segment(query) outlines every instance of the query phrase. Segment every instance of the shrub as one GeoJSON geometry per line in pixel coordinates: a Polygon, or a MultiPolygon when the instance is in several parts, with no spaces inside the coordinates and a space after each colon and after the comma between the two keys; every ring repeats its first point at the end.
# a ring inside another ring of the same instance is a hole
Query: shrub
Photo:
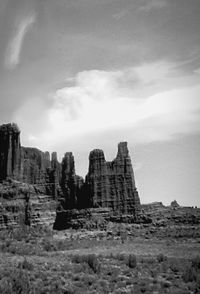
{"type": "Polygon", "coordinates": [[[31,293],[31,290],[30,281],[27,273],[20,269],[18,270],[15,269],[11,271],[9,276],[0,281],[0,293],[3,294],[24,294],[31,293]]]}
{"type": "Polygon", "coordinates": [[[170,265],[169,266],[172,272],[177,273],[179,272],[181,268],[178,262],[179,261],[174,258],[170,261],[170,265]]]}
{"type": "Polygon", "coordinates": [[[44,240],[43,238],[42,245],[43,249],[48,252],[55,251],[56,250],[52,240],[51,240],[47,238],[45,238],[44,240]]]}
{"type": "Polygon", "coordinates": [[[33,264],[28,261],[27,261],[26,257],[23,261],[18,264],[18,268],[30,271],[32,271],[34,268],[33,264]]]}
{"type": "Polygon", "coordinates": [[[127,262],[127,265],[131,268],[135,268],[137,265],[137,260],[135,255],[133,254],[129,254],[127,262]]]}
{"type": "Polygon", "coordinates": [[[116,255],[116,259],[117,259],[121,261],[127,260],[126,259],[127,256],[123,253],[119,253],[116,255]]]}
{"type": "Polygon", "coordinates": [[[200,256],[196,256],[196,257],[192,259],[192,267],[198,270],[200,270],[200,256]]]}
{"type": "Polygon", "coordinates": [[[183,279],[186,283],[191,282],[198,282],[197,284],[200,284],[199,281],[200,281],[200,256],[197,256],[191,260],[191,265],[186,267],[186,268],[182,277],[183,279]]]}
{"type": "Polygon", "coordinates": [[[90,267],[94,272],[95,273],[97,273],[99,270],[99,266],[100,266],[97,258],[95,254],[91,254],[87,256],[87,262],[90,267]]]}
{"type": "Polygon", "coordinates": [[[76,254],[72,256],[71,259],[73,263],[80,263],[85,262],[83,260],[83,256],[78,254],[76,254]]]}
{"type": "Polygon", "coordinates": [[[182,277],[185,283],[186,281],[186,283],[196,281],[197,275],[197,273],[194,267],[190,266],[186,267],[186,268],[182,277]]]}
{"type": "Polygon", "coordinates": [[[167,260],[167,256],[163,255],[165,254],[160,253],[159,255],[158,253],[157,260],[159,263],[163,262],[167,260]]]}
{"type": "Polygon", "coordinates": [[[9,252],[9,249],[11,244],[11,240],[9,239],[5,241],[4,241],[2,245],[1,243],[1,251],[4,252],[9,252]]]}
{"type": "Polygon", "coordinates": [[[100,265],[98,260],[95,254],[90,254],[86,255],[73,255],[72,258],[72,262],[77,263],[87,263],[89,266],[94,272],[95,273],[99,272],[100,269],[100,265]]]}

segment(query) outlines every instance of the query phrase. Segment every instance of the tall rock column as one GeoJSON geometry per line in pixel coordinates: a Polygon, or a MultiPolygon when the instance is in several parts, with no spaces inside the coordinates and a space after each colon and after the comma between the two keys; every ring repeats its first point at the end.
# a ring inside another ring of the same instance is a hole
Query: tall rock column
{"type": "Polygon", "coordinates": [[[71,209],[76,207],[77,205],[76,186],[76,179],[75,170],[74,157],[72,153],[73,152],[66,152],[62,161],[62,167],[61,182],[61,186],[63,193],[64,197],[64,201],[63,206],[65,209],[71,209]]]}
{"type": "Polygon", "coordinates": [[[20,131],[17,125],[15,124],[5,124],[1,126],[0,127],[0,159],[1,157],[0,164],[0,180],[4,180],[8,177],[12,177],[13,178],[18,179],[20,174],[21,153],[20,140],[20,131]]]}
{"type": "Polygon", "coordinates": [[[107,201],[109,196],[108,194],[109,184],[107,174],[107,169],[105,157],[103,151],[99,149],[94,149],[96,150],[91,151],[89,157],[89,169],[88,174],[86,177],[86,184],[85,184],[88,196],[89,196],[89,205],[92,207],[107,207],[108,205],[107,201]]]}
{"type": "Polygon", "coordinates": [[[118,144],[118,151],[116,159],[114,159],[112,166],[112,173],[114,173],[115,191],[117,192],[115,192],[117,196],[117,209],[121,212],[125,214],[137,214],[138,211],[140,206],[140,202],[137,190],[136,188],[134,174],[130,157],[127,145],[127,142],[122,142],[118,144]]]}
{"type": "Polygon", "coordinates": [[[108,207],[112,209],[114,213],[121,214],[131,214],[136,218],[140,209],[140,202],[137,190],[135,184],[134,175],[131,160],[127,146],[127,142],[121,142],[118,146],[118,150],[117,157],[111,162],[106,162],[103,151],[98,149],[93,150],[90,154],[89,159],[89,168],[88,173],[86,177],[86,181],[85,186],[90,199],[91,207],[108,207]]]}
{"type": "Polygon", "coordinates": [[[55,200],[56,199],[57,199],[60,188],[61,170],[61,164],[58,162],[57,157],[57,153],[55,152],[53,152],[51,156],[51,162],[50,177],[50,181],[52,184],[52,194],[55,200]]]}

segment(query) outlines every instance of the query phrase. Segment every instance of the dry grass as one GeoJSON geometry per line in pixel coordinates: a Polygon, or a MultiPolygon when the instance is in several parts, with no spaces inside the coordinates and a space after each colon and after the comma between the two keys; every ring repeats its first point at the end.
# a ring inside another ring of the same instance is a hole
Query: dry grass
{"type": "Polygon", "coordinates": [[[83,231],[78,235],[76,231],[68,231],[57,233],[39,228],[36,230],[32,229],[8,231],[0,233],[1,250],[0,255],[0,294],[37,294],[56,293],[60,294],[81,293],[134,293],[138,294],[143,293],[169,293],[174,294],[195,293],[199,293],[200,289],[200,258],[198,255],[200,247],[198,240],[185,239],[180,241],[171,239],[170,242],[165,239],[137,237],[129,235],[127,239],[122,242],[121,238],[111,238],[104,232],[92,232],[83,231]],[[104,235],[101,239],[99,234],[104,235]]]}

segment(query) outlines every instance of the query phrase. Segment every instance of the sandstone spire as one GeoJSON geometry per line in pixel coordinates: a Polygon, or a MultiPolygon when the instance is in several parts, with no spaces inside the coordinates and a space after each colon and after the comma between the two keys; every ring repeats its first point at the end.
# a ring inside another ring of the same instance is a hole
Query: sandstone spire
{"type": "Polygon", "coordinates": [[[86,177],[86,185],[88,189],[89,196],[92,207],[109,207],[113,209],[116,213],[129,214],[137,215],[140,208],[140,202],[138,194],[135,183],[132,165],[127,145],[127,142],[121,142],[118,146],[118,152],[116,158],[111,162],[106,162],[103,151],[98,149],[92,151],[89,156],[89,169],[88,173],[86,177]]]}
{"type": "Polygon", "coordinates": [[[5,124],[1,126],[0,127],[0,180],[4,180],[8,177],[18,177],[20,173],[21,150],[20,141],[20,131],[17,125],[9,123],[10,124],[5,124]]]}

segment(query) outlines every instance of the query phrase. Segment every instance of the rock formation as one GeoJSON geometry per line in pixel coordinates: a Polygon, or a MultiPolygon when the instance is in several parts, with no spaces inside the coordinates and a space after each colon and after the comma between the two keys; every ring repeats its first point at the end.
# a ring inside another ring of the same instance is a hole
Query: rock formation
{"type": "Polygon", "coordinates": [[[64,196],[63,208],[66,209],[71,209],[76,207],[77,205],[76,185],[75,165],[74,164],[74,157],[72,153],[73,152],[67,152],[64,157],[62,161],[62,171],[61,182],[61,186],[64,196]]]}
{"type": "Polygon", "coordinates": [[[180,207],[180,206],[176,200],[172,201],[170,205],[171,205],[171,207],[175,209],[179,207],[180,207]]]}
{"type": "Polygon", "coordinates": [[[140,208],[140,202],[137,190],[135,184],[134,176],[131,161],[128,150],[126,142],[121,142],[118,146],[118,150],[117,157],[111,162],[106,162],[103,151],[96,149],[91,152],[89,158],[89,169],[88,173],[86,177],[86,185],[88,190],[90,202],[91,207],[108,207],[113,209],[113,211],[119,212],[122,214],[134,214],[136,215],[140,208]]]}
{"type": "Polygon", "coordinates": [[[0,127],[0,180],[2,180],[8,177],[19,177],[20,171],[21,154],[20,139],[20,131],[16,124],[5,124],[1,126],[0,127]]]}
{"type": "Polygon", "coordinates": [[[0,228],[19,225],[22,219],[26,225],[42,223],[40,224],[53,224],[55,219],[57,202],[55,200],[62,192],[60,186],[61,165],[57,160],[56,152],[52,154],[52,159],[50,160],[49,152],[43,152],[35,148],[20,147],[20,131],[16,124],[7,124],[0,126],[0,183],[0,194],[1,198],[0,205],[0,228]],[[25,184],[26,189],[23,188],[25,184]]]}
{"type": "Polygon", "coordinates": [[[49,152],[43,152],[37,149],[38,148],[21,147],[20,142],[20,131],[16,124],[5,124],[0,127],[0,181],[5,180],[9,178],[20,181],[25,183],[32,184],[40,185],[44,192],[47,190],[48,194],[52,194],[56,196],[57,191],[55,191],[55,187],[57,187],[60,181],[60,173],[61,167],[60,163],[58,163],[55,151],[52,155],[51,161],[49,152]]]}
{"type": "Polygon", "coordinates": [[[0,229],[12,228],[20,226],[24,224],[29,226],[42,225],[52,226],[55,220],[57,203],[50,195],[45,194],[35,186],[10,179],[10,180],[0,183],[0,229]]]}
{"type": "MultiPolygon", "coordinates": [[[[27,192],[14,193],[15,189],[8,195],[12,195],[9,199],[23,202],[24,209],[25,223],[29,224],[38,218],[35,213],[39,216],[41,211],[44,214],[49,212],[49,205],[51,206],[58,202],[57,215],[57,219],[65,221],[66,217],[63,217],[64,214],[71,215],[68,210],[77,209],[108,208],[111,214],[116,216],[129,215],[136,220],[140,210],[140,202],[135,183],[131,161],[126,142],[119,143],[117,157],[111,162],[106,161],[102,150],[96,149],[91,152],[89,156],[89,169],[85,181],[81,177],[76,175],[74,158],[72,152],[66,152],[61,164],[57,161],[57,154],[53,152],[50,159],[50,152],[42,152],[36,148],[24,147],[20,146],[20,131],[16,124],[8,124],[0,126],[0,182],[7,181],[15,181],[19,187],[21,183],[26,183],[27,192]],[[44,207],[40,210],[40,206],[44,207]]],[[[12,203],[8,201],[6,193],[0,191],[4,198],[8,206],[12,203]]],[[[14,211],[20,211],[15,206],[14,211]]],[[[2,185],[1,190],[5,191],[2,185]]],[[[4,204],[4,212],[6,206],[4,204]]]]}

